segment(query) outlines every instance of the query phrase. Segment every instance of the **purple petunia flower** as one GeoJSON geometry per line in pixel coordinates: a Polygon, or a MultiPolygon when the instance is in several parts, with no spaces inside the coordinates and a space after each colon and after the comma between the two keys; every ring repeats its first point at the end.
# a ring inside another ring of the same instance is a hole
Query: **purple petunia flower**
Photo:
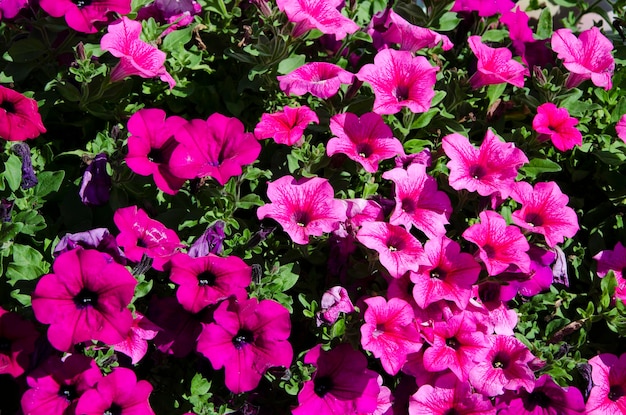
{"type": "Polygon", "coordinates": [[[226,237],[224,232],[225,226],[225,222],[218,220],[209,226],[201,236],[197,238],[188,250],[188,255],[193,258],[208,256],[210,254],[219,255],[223,250],[223,243],[226,237]]]}
{"type": "Polygon", "coordinates": [[[106,169],[107,163],[107,155],[104,153],[100,153],[89,163],[82,177],[79,195],[83,204],[90,206],[99,206],[109,202],[111,183],[111,178],[106,169]]]}
{"type": "Polygon", "coordinates": [[[117,262],[123,265],[126,265],[126,260],[118,245],[115,237],[105,228],[97,228],[91,230],[72,234],[68,233],[63,236],[53,250],[53,255],[57,257],[65,252],[79,248],[94,249],[109,254],[117,262]]]}

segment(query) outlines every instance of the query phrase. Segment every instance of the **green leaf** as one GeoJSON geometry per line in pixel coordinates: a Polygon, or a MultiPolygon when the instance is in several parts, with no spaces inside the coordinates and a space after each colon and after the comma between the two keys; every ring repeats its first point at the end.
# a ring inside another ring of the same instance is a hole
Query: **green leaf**
{"type": "Polygon", "coordinates": [[[531,162],[520,168],[521,173],[526,177],[531,179],[535,179],[539,175],[543,173],[550,173],[562,171],[560,165],[550,160],[546,159],[540,159],[536,158],[529,161],[531,162]]]}
{"type": "Polygon", "coordinates": [[[65,171],[58,171],[54,172],[44,171],[37,176],[39,181],[37,185],[34,190],[35,195],[41,198],[43,198],[49,194],[58,191],[61,185],[65,175],[65,171]]]}
{"type": "Polygon", "coordinates": [[[44,260],[42,255],[35,249],[27,245],[13,244],[13,261],[8,265],[6,274],[9,284],[14,285],[19,281],[24,280],[35,280],[49,271],[49,264],[44,260]]]}
{"type": "Polygon", "coordinates": [[[487,96],[489,100],[489,107],[491,107],[502,95],[502,94],[506,88],[507,84],[505,83],[500,83],[502,84],[489,85],[487,89],[487,96]]]}
{"type": "Polygon", "coordinates": [[[33,236],[39,231],[46,228],[47,225],[43,216],[39,214],[36,210],[29,210],[23,211],[15,215],[14,220],[15,223],[24,224],[19,231],[24,234],[33,236]]]}
{"type": "Polygon", "coordinates": [[[209,381],[200,374],[196,373],[192,379],[191,384],[191,395],[204,395],[208,393],[211,387],[211,382],[209,381]]]}
{"type": "Polygon", "coordinates": [[[553,28],[553,21],[551,13],[550,8],[546,7],[542,11],[539,18],[537,26],[537,38],[542,39],[546,39],[552,36],[553,28]]]}
{"type": "Polygon", "coordinates": [[[421,114],[413,123],[411,126],[411,129],[417,129],[426,127],[429,124],[433,117],[439,113],[439,110],[436,108],[432,108],[426,112],[421,114]]]}
{"type": "Polygon", "coordinates": [[[3,174],[7,183],[9,187],[12,191],[16,191],[20,186],[22,178],[21,168],[22,164],[20,158],[12,154],[11,154],[6,162],[4,166],[5,170],[3,174]]]}
{"type": "Polygon", "coordinates": [[[255,206],[262,206],[264,203],[260,196],[256,194],[252,193],[246,195],[239,200],[236,204],[238,208],[245,209],[249,209],[255,206]]]}
{"type": "Polygon", "coordinates": [[[449,12],[443,14],[439,20],[436,25],[433,26],[433,30],[442,31],[450,31],[457,27],[461,20],[458,18],[457,13],[449,12]]]}
{"type": "Polygon", "coordinates": [[[482,43],[483,42],[500,42],[504,40],[504,39],[508,37],[509,33],[507,30],[488,30],[490,31],[485,32],[481,38],[482,43]]]}
{"type": "Polygon", "coordinates": [[[175,30],[169,33],[163,40],[162,49],[167,51],[183,49],[184,45],[190,41],[192,37],[192,26],[187,26],[186,28],[182,29],[175,30]]]}
{"type": "Polygon", "coordinates": [[[282,75],[287,74],[300,67],[305,64],[305,55],[296,55],[291,57],[290,57],[281,61],[278,66],[277,72],[282,75]]]}

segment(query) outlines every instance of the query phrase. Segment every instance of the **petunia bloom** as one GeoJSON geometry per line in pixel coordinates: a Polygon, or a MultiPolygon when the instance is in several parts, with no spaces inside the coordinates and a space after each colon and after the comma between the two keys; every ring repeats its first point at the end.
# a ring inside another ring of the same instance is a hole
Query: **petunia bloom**
{"type": "Polygon", "coordinates": [[[346,202],[334,198],[334,191],[327,179],[319,178],[314,178],[297,180],[291,176],[284,176],[268,184],[267,195],[272,203],[266,204],[258,208],[257,215],[260,220],[269,217],[277,221],[289,235],[296,244],[308,244],[309,236],[320,236],[326,232],[330,232],[337,229],[340,223],[346,220],[346,213],[347,207],[346,202]]]}
{"type": "Polygon", "coordinates": [[[53,254],[55,258],[63,253],[71,250],[80,248],[93,249],[109,254],[115,261],[123,265],[126,265],[126,260],[118,245],[115,237],[105,228],[96,228],[88,231],[80,232],[72,234],[68,233],[61,237],[57,245],[54,247],[53,254]]]}
{"type": "Polygon", "coordinates": [[[382,24],[388,29],[380,34],[374,29],[367,30],[375,40],[376,45],[376,38],[379,37],[383,43],[389,45],[394,44],[399,44],[399,49],[415,52],[425,48],[433,48],[439,44],[445,52],[454,46],[446,35],[442,35],[432,30],[414,25],[403,18],[392,9],[388,9],[383,12],[387,14],[386,21],[382,24]]]}
{"type": "Polygon", "coordinates": [[[153,17],[158,23],[171,25],[159,37],[163,37],[175,30],[188,25],[193,22],[193,16],[197,15],[202,12],[202,7],[196,0],[155,0],[152,3],[139,9],[137,16],[137,20],[147,20],[153,17]]]}
{"type": "Polygon", "coordinates": [[[619,356],[607,353],[603,353],[590,359],[589,362],[592,368],[592,374],[593,386],[589,394],[586,405],[586,414],[591,415],[621,414],[626,413],[626,353],[619,356]]]}
{"type": "Polygon", "coordinates": [[[502,14],[512,9],[516,5],[510,0],[456,0],[451,10],[453,12],[468,12],[477,11],[479,16],[486,17],[498,14],[502,14]]]}
{"type": "Polygon", "coordinates": [[[468,39],[469,46],[476,56],[478,60],[477,67],[477,71],[470,79],[470,85],[474,88],[479,88],[486,85],[509,83],[520,88],[524,87],[524,76],[529,74],[528,69],[518,62],[512,59],[512,53],[506,48],[492,48],[482,43],[480,36],[470,36],[468,39]]]}
{"type": "Polygon", "coordinates": [[[79,195],[83,204],[90,206],[100,206],[108,202],[110,197],[111,181],[111,177],[107,171],[107,157],[106,153],[99,153],[92,159],[85,170],[80,184],[79,195]]]}
{"type": "Polygon", "coordinates": [[[39,113],[37,103],[34,99],[28,98],[21,94],[11,89],[0,86],[0,138],[10,141],[22,141],[35,138],[46,131],[39,113]]]}
{"type": "Polygon", "coordinates": [[[538,139],[541,141],[551,140],[554,146],[561,151],[565,151],[573,148],[573,147],[582,145],[582,134],[575,126],[579,121],[575,118],[570,116],[566,108],[558,108],[552,103],[544,103],[537,108],[537,115],[533,118],[532,125],[533,129],[538,133],[538,139]]]}
{"type": "Polygon", "coordinates": [[[210,254],[219,255],[223,250],[224,240],[227,238],[224,232],[225,222],[217,220],[205,230],[203,234],[195,240],[188,250],[188,255],[194,258],[206,256],[210,254]]]}
{"type": "Polygon", "coordinates": [[[318,1],[320,0],[277,0],[277,5],[279,9],[285,13],[290,21],[298,24],[293,34],[295,38],[305,31],[312,29],[317,29],[323,33],[335,35],[336,39],[341,40],[347,35],[356,32],[360,27],[353,21],[341,14],[341,12],[337,9],[343,7],[344,1],[340,0],[318,1]]]}
{"type": "Polygon", "coordinates": [[[202,332],[198,338],[197,350],[209,359],[215,369],[225,368],[225,383],[228,389],[234,393],[242,393],[256,388],[265,372],[271,367],[280,366],[290,367],[294,351],[288,339],[292,327],[288,309],[273,300],[260,300],[253,298],[239,302],[232,298],[221,303],[214,312],[214,322],[203,325],[202,332]]]}
{"type": "Polygon", "coordinates": [[[9,19],[16,17],[20,10],[24,8],[28,5],[29,0],[5,0],[0,3],[0,20],[9,19]]]}
{"type": "Polygon", "coordinates": [[[100,45],[102,50],[110,52],[114,56],[120,58],[120,61],[112,71],[110,75],[111,81],[118,81],[133,75],[138,75],[143,78],[151,78],[158,77],[163,81],[169,84],[170,89],[174,88],[176,82],[167,71],[164,65],[166,54],[155,47],[141,40],[140,37],[142,30],[142,26],[140,22],[131,20],[124,16],[122,19],[108,26],[108,33],[102,37],[100,45]]]}
{"type": "Polygon", "coordinates": [[[402,144],[393,134],[391,130],[385,123],[381,115],[374,113],[366,113],[359,117],[352,113],[343,113],[332,116],[330,122],[330,128],[334,136],[327,143],[327,154],[331,156],[339,153],[347,155],[351,159],[361,164],[367,172],[374,173],[378,170],[378,163],[382,160],[405,154],[402,144]]]}
{"type": "Polygon", "coordinates": [[[137,282],[126,268],[110,259],[109,255],[90,249],[77,249],[62,254],[53,262],[53,273],[45,275],[39,280],[32,295],[32,305],[35,316],[39,322],[50,325],[47,333],[50,343],[59,351],[70,351],[73,345],[90,340],[98,340],[110,345],[123,341],[131,327],[133,318],[128,306],[132,299],[137,282]]]}
{"type": "Polygon", "coordinates": [[[336,95],[342,84],[352,84],[354,75],[350,72],[336,65],[325,62],[311,62],[303,65],[288,74],[277,77],[281,90],[288,95],[300,96],[309,93],[321,99],[326,99],[336,95]]]}
{"type": "Polygon", "coordinates": [[[29,368],[30,362],[30,355],[35,351],[35,342],[39,335],[32,322],[24,319],[18,314],[13,312],[8,311],[0,307],[0,374],[8,374],[15,378],[21,375],[29,368]]]}
{"type": "Polygon", "coordinates": [[[270,114],[265,113],[261,116],[261,120],[256,126],[254,132],[255,137],[259,140],[269,138],[273,138],[276,143],[290,145],[298,145],[302,143],[303,133],[309,123],[320,123],[317,114],[307,106],[295,107],[285,106],[282,111],[270,114]]]}
{"type": "Polygon", "coordinates": [[[118,13],[121,15],[127,15],[131,10],[131,0],[92,0],[88,1],[66,0],[40,0],[39,4],[41,8],[53,17],[64,17],[69,27],[77,31],[85,33],[95,33],[99,30],[94,23],[108,21],[108,13],[118,13]]]}
{"type": "Polygon", "coordinates": [[[320,303],[321,308],[316,317],[317,326],[320,326],[325,323],[328,324],[334,324],[338,318],[340,313],[350,313],[356,310],[353,305],[346,289],[340,286],[335,286],[326,291],[322,296],[320,303]]]}
{"type": "Polygon", "coordinates": [[[148,350],[148,340],[154,339],[157,335],[160,329],[160,328],[150,321],[143,315],[141,313],[135,312],[136,316],[134,317],[132,325],[124,340],[122,342],[112,345],[113,349],[130,357],[133,365],[137,364],[146,354],[148,350]]]}
{"type": "Polygon", "coordinates": [[[373,111],[379,114],[395,114],[405,106],[415,113],[425,113],[430,108],[432,99],[435,94],[434,87],[436,80],[436,73],[440,68],[431,65],[424,56],[414,56],[408,51],[397,51],[393,49],[383,49],[376,54],[373,64],[364,65],[356,75],[362,81],[368,82],[371,86],[375,95],[373,111]]]}
{"type": "Polygon", "coordinates": [[[578,86],[582,82],[590,78],[594,85],[610,90],[612,86],[612,77],[615,67],[615,61],[611,53],[613,49],[613,43],[601,33],[599,27],[592,27],[591,29],[583,31],[577,39],[570,29],[563,28],[555,31],[551,38],[551,48],[558,53],[557,57],[563,60],[563,65],[571,72],[566,82],[566,87],[571,88],[578,86]]]}

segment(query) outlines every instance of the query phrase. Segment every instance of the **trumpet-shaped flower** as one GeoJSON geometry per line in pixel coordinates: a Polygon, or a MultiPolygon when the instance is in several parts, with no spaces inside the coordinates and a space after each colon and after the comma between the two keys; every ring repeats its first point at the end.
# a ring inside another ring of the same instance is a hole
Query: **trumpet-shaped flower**
{"type": "Polygon", "coordinates": [[[474,224],[464,231],[462,236],[467,240],[476,244],[479,249],[479,256],[485,265],[488,273],[493,276],[502,273],[511,265],[517,266],[521,272],[529,272],[530,263],[530,259],[527,253],[530,246],[518,227],[507,225],[503,217],[495,211],[482,211],[479,216],[481,223],[474,224]]]}
{"type": "Polygon", "coordinates": [[[570,29],[563,28],[552,33],[551,42],[552,49],[558,53],[557,57],[563,60],[563,65],[571,72],[566,82],[566,87],[571,88],[575,87],[585,80],[591,79],[594,85],[610,90],[612,86],[612,77],[615,67],[615,61],[611,53],[613,49],[613,43],[601,33],[597,26],[590,29],[583,31],[577,39],[570,29]]]}
{"type": "Polygon", "coordinates": [[[292,347],[288,340],[291,328],[289,312],[284,306],[272,300],[259,301],[255,298],[238,302],[232,298],[222,302],[214,312],[214,323],[203,324],[202,332],[198,338],[197,350],[209,359],[215,369],[225,368],[225,383],[229,390],[235,393],[241,393],[255,388],[268,368],[278,366],[289,367],[293,356],[292,347]]]}
{"type": "Polygon", "coordinates": [[[539,134],[537,138],[541,141],[551,140],[554,146],[561,151],[565,151],[574,148],[572,147],[582,145],[582,134],[575,126],[579,121],[575,118],[570,116],[566,108],[557,108],[553,103],[544,103],[537,108],[537,115],[533,118],[532,125],[533,129],[539,134]]]}
{"type": "Polygon", "coordinates": [[[281,90],[288,95],[293,95],[300,96],[309,93],[321,99],[326,99],[336,95],[342,84],[352,84],[354,74],[345,70],[338,66],[327,62],[310,62],[294,70],[288,74],[277,77],[281,90]]]}
{"type": "Polygon", "coordinates": [[[122,353],[130,357],[133,365],[137,364],[145,355],[148,350],[148,344],[147,340],[151,340],[155,338],[159,332],[160,328],[150,321],[143,315],[135,311],[136,316],[133,320],[131,328],[123,341],[112,346],[115,351],[122,353]]]}
{"type": "Polygon", "coordinates": [[[418,164],[411,164],[407,170],[396,168],[384,173],[382,177],[394,182],[396,206],[389,220],[391,224],[404,226],[409,230],[414,226],[423,232],[430,238],[445,234],[445,228],[452,211],[451,203],[447,195],[443,192],[438,190],[436,180],[427,174],[425,165],[418,164]]]}
{"type": "Polygon", "coordinates": [[[529,74],[528,69],[518,62],[512,59],[512,52],[506,48],[492,48],[482,43],[480,36],[469,36],[468,41],[470,47],[478,59],[477,67],[477,71],[470,79],[470,85],[474,88],[479,88],[486,85],[509,83],[520,88],[524,86],[524,76],[529,74]]]}
{"type": "Polygon", "coordinates": [[[110,77],[112,81],[118,81],[132,75],[138,75],[143,78],[151,78],[158,77],[163,81],[168,83],[171,90],[176,85],[175,81],[167,71],[164,66],[166,54],[155,47],[141,40],[140,38],[142,27],[141,23],[124,17],[122,19],[108,26],[108,33],[102,37],[100,46],[103,51],[108,51],[114,56],[120,58],[120,61],[112,71],[110,77]]]}
{"type": "Polygon", "coordinates": [[[343,7],[344,0],[277,0],[277,4],[280,10],[283,11],[291,22],[298,23],[299,27],[296,28],[293,35],[296,36],[303,32],[314,28],[326,34],[333,34],[339,40],[343,39],[347,34],[355,33],[360,27],[353,21],[341,14],[341,12],[337,9],[343,7]]]}
{"type": "Polygon", "coordinates": [[[70,351],[73,345],[86,341],[97,340],[111,345],[123,341],[131,327],[133,319],[130,311],[127,307],[131,302],[137,282],[126,268],[112,260],[109,255],[90,249],[77,249],[62,254],[53,262],[53,273],[45,275],[40,279],[32,295],[32,305],[35,316],[40,323],[49,324],[48,339],[55,348],[61,351],[70,351]]]}
{"type": "Polygon", "coordinates": [[[483,141],[478,149],[473,146],[466,137],[456,133],[444,137],[442,141],[443,150],[450,159],[447,165],[450,171],[449,182],[451,187],[457,190],[465,189],[472,192],[476,191],[482,196],[487,196],[497,193],[503,198],[508,197],[514,183],[520,167],[529,161],[523,152],[511,143],[502,142],[492,131],[488,129],[483,141]]]}
{"type": "Polygon", "coordinates": [[[267,204],[258,208],[257,215],[260,220],[269,217],[277,221],[289,235],[294,242],[300,244],[307,244],[310,236],[320,236],[324,233],[338,229],[340,223],[346,220],[347,205],[345,201],[335,199],[333,189],[327,179],[315,178],[297,180],[290,176],[284,176],[268,184],[267,195],[272,203],[267,204]]]}
{"type": "Polygon", "coordinates": [[[522,205],[522,209],[515,211],[512,215],[513,222],[519,226],[531,232],[544,235],[547,245],[552,248],[556,245],[563,242],[565,237],[573,237],[579,229],[577,216],[574,210],[567,206],[568,196],[562,193],[558,185],[554,182],[539,182],[534,187],[526,182],[517,182],[511,195],[514,200],[522,205]]]}
{"type": "Polygon", "coordinates": [[[0,138],[10,141],[22,141],[35,138],[46,131],[39,113],[37,103],[34,99],[28,98],[21,94],[11,89],[0,86],[0,138]]]}
{"type": "MultiPolygon", "coordinates": [[[[444,51],[449,50],[454,46],[446,35],[442,35],[432,30],[411,24],[391,9],[388,9],[388,14],[384,26],[389,28],[384,32],[378,35],[385,44],[399,44],[400,50],[405,50],[415,52],[424,48],[433,48],[440,44],[444,51]]],[[[374,30],[369,30],[370,34],[374,37],[374,30]]]]}
{"type": "Polygon", "coordinates": [[[330,128],[335,137],[331,138],[327,145],[327,152],[329,156],[339,153],[345,154],[351,159],[361,164],[366,171],[374,174],[378,169],[378,163],[382,160],[405,154],[402,144],[397,138],[393,137],[393,133],[378,113],[367,113],[359,117],[352,113],[342,113],[332,117],[330,121],[330,128]]]}
{"type": "Polygon", "coordinates": [[[592,376],[593,384],[586,405],[586,414],[591,415],[621,414],[626,413],[626,353],[619,356],[607,353],[603,353],[590,359],[589,362],[592,368],[592,376]]]}
{"type": "Polygon", "coordinates": [[[380,114],[395,114],[405,106],[415,113],[425,112],[430,108],[432,99],[435,95],[434,88],[436,80],[436,73],[439,68],[431,65],[424,56],[414,56],[410,51],[397,51],[393,49],[382,49],[374,58],[374,63],[364,65],[356,75],[361,81],[369,82],[375,94],[373,112],[380,114]]]}
{"type": "Polygon", "coordinates": [[[254,132],[255,137],[259,140],[269,138],[273,138],[276,143],[290,145],[301,144],[303,136],[303,132],[310,123],[320,123],[317,114],[307,106],[297,107],[291,107],[285,106],[282,111],[270,114],[264,113],[261,118],[261,120],[256,126],[254,132]]]}
{"type": "Polygon", "coordinates": [[[106,22],[108,19],[108,14],[112,12],[122,15],[128,14],[131,10],[131,0],[91,0],[87,1],[67,0],[40,0],[39,4],[41,8],[53,17],[64,17],[69,27],[77,31],[87,33],[95,33],[99,30],[94,23],[101,22],[106,22]]]}

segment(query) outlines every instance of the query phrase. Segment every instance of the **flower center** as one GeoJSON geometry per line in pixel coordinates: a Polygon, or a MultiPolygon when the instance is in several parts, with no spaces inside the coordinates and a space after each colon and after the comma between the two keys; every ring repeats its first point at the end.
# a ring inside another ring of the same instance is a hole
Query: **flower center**
{"type": "Polygon", "coordinates": [[[495,368],[505,369],[507,368],[509,364],[509,360],[510,360],[508,356],[501,352],[498,352],[494,357],[492,361],[492,366],[495,368]]]}
{"type": "Polygon", "coordinates": [[[72,0],[73,3],[79,8],[86,7],[84,6],[89,6],[92,2],[94,0],[72,0]]]}
{"type": "Polygon", "coordinates": [[[372,147],[369,144],[365,143],[361,143],[356,146],[356,151],[359,156],[363,158],[367,158],[371,156],[373,153],[372,147]]]}
{"type": "Polygon", "coordinates": [[[84,287],[74,298],[74,302],[78,309],[82,309],[89,306],[96,307],[98,299],[98,294],[84,287]]]}
{"type": "Polygon", "coordinates": [[[327,393],[331,391],[333,387],[333,383],[331,378],[327,376],[320,377],[316,377],[314,380],[314,392],[320,397],[324,397],[327,393]]]}
{"type": "Polygon", "coordinates": [[[401,206],[403,211],[408,213],[412,213],[415,210],[416,206],[414,201],[410,199],[406,198],[401,201],[401,206]]]}
{"type": "Polygon", "coordinates": [[[495,248],[490,245],[491,244],[487,244],[482,247],[482,248],[488,258],[492,258],[495,257],[496,252],[495,248]]]}
{"type": "Polygon", "coordinates": [[[12,102],[6,101],[4,101],[0,103],[0,108],[4,109],[7,113],[15,113],[15,107],[12,102]]]}
{"type": "Polygon", "coordinates": [[[122,412],[123,408],[119,405],[115,403],[113,403],[110,408],[106,410],[103,414],[104,415],[122,415],[122,412]]]}
{"type": "Polygon", "coordinates": [[[608,396],[608,398],[612,401],[616,401],[621,397],[625,395],[624,389],[619,385],[612,385],[610,389],[608,396]]]}
{"type": "Polygon", "coordinates": [[[525,221],[530,225],[534,227],[537,226],[542,226],[543,222],[543,220],[540,214],[538,213],[527,213],[525,217],[525,221]]]}
{"type": "Polygon", "coordinates": [[[0,337],[0,353],[5,354],[9,354],[9,353],[11,350],[11,343],[12,343],[10,339],[4,337],[0,337]]]}
{"type": "Polygon", "coordinates": [[[311,221],[307,212],[304,212],[301,211],[294,213],[294,217],[293,215],[294,220],[298,226],[302,227],[306,227],[310,222],[311,221]]]}
{"type": "Polygon", "coordinates": [[[446,339],[446,345],[451,348],[455,350],[456,350],[460,347],[460,343],[458,341],[455,337],[451,337],[451,338],[446,339]]]}
{"type": "Polygon", "coordinates": [[[159,149],[152,148],[147,156],[148,160],[154,163],[161,164],[165,163],[165,159],[163,154],[161,150],[159,149]]]}
{"type": "Polygon", "coordinates": [[[197,275],[198,283],[199,286],[213,286],[215,285],[216,277],[212,272],[208,271],[204,271],[197,275]]]}
{"type": "Polygon", "coordinates": [[[69,403],[77,397],[77,394],[76,389],[74,385],[64,385],[60,387],[58,394],[59,396],[65,398],[69,403]]]}
{"type": "Polygon", "coordinates": [[[239,350],[248,344],[252,343],[254,339],[253,333],[249,330],[242,328],[237,333],[232,339],[232,343],[234,344],[235,348],[239,350]]]}
{"type": "Polygon", "coordinates": [[[461,415],[461,413],[455,408],[450,408],[443,414],[446,415],[461,415]]]}
{"type": "Polygon", "coordinates": [[[538,406],[542,408],[548,408],[550,405],[551,399],[542,391],[534,391],[528,395],[528,402],[534,405],[534,406],[538,406]]]}
{"type": "Polygon", "coordinates": [[[469,175],[473,178],[477,180],[478,180],[482,179],[486,174],[486,170],[481,166],[479,165],[475,165],[469,168],[469,175]]]}
{"type": "Polygon", "coordinates": [[[438,267],[436,267],[430,271],[430,278],[435,279],[441,280],[445,279],[446,275],[447,275],[446,271],[443,270],[438,267]]]}
{"type": "Polygon", "coordinates": [[[400,85],[395,88],[393,94],[399,102],[407,100],[409,97],[409,90],[408,86],[400,85]]]}
{"type": "Polygon", "coordinates": [[[387,242],[387,246],[389,250],[389,251],[393,252],[404,249],[404,241],[400,238],[394,235],[393,235],[388,238],[387,242]]]}

